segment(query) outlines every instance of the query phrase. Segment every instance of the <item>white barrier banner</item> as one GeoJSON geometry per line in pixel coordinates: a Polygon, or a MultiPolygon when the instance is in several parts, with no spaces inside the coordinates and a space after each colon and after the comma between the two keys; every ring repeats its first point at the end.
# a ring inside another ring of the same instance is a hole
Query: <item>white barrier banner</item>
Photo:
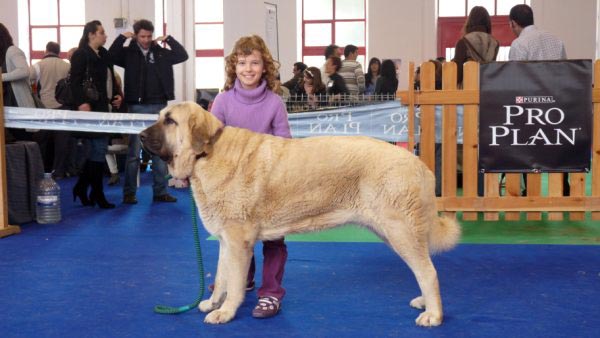
{"type": "MultiPolygon", "coordinates": [[[[288,115],[291,130],[293,138],[328,135],[336,136],[345,135],[357,135],[368,136],[391,142],[408,142],[408,107],[401,105],[399,101],[389,101],[382,103],[303,113],[294,113],[288,115]]],[[[5,107],[5,127],[16,128],[76,131],[111,133],[137,134],[155,122],[159,117],[155,114],[139,114],[96,112],[87,112],[51,109],[45,109],[10,107],[5,107]]],[[[441,143],[441,131],[442,111],[441,107],[436,107],[436,143],[441,143]]],[[[462,143],[462,106],[457,106],[458,143],[462,143]]],[[[419,142],[419,121],[420,111],[415,108],[415,140],[419,142]]]]}

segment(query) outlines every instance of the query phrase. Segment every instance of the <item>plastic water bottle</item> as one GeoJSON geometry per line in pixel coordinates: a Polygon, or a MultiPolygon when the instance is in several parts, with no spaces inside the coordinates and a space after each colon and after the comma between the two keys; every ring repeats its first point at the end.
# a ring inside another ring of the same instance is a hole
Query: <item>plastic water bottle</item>
{"type": "Polygon", "coordinates": [[[42,224],[49,224],[61,222],[60,186],[53,180],[51,173],[44,173],[44,177],[40,182],[38,187],[36,207],[37,223],[42,224]]]}

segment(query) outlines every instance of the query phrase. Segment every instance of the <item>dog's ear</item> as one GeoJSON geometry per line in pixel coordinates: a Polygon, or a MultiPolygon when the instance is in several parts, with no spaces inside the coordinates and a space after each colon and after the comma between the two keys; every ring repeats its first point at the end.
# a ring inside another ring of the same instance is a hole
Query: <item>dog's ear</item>
{"type": "Polygon", "coordinates": [[[211,114],[198,105],[195,105],[190,115],[189,124],[193,149],[197,154],[207,150],[207,145],[211,144],[219,133],[223,130],[223,123],[211,114]]]}

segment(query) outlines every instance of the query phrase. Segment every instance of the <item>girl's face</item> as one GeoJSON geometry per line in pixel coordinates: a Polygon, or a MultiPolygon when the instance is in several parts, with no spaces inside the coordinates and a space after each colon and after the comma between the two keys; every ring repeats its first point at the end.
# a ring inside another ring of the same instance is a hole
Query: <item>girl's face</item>
{"type": "Polygon", "coordinates": [[[104,29],[103,26],[97,26],[97,28],[96,32],[88,34],[89,39],[89,43],[92,47],[97,48],[104,45],[106,43],[107,37],[104,29]]]}
{"type": "Polygon", "coordinates": [[[313,84],[313,79],[309,77],[309,76],[305,74],[304,77],[304,82],[311,85],[313,84]]]}
{"type": "Polygon", "coordinates": [[[253,89],[257,87],[260,83],[263,73],[265,73],[264,65],[262,55],[259,51],[253,50],[251,54],[247,55],[242,55],[238,54],[237,58],[236,71],[237,78],[239,79],[243,89],[253,89]]]}
{"type": "Polygon", "coordinates": [[[379,69],[379,64],[375,62],[376,63],[371,64],[371,72],[374,73],[378,73],[379,69]]]}

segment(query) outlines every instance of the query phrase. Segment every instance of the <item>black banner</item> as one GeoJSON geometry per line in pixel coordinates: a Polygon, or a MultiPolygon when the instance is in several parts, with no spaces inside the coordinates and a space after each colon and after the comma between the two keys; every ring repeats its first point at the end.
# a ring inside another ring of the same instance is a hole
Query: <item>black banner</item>
{"type": "Polygon", "coordinates": [[[499,62],[480,65],[479,155],[479,169],[485,172],[551,172],[588,171],[590,167],[592,134],[592,60],[569,60],[560,61],[499,62]]]}

